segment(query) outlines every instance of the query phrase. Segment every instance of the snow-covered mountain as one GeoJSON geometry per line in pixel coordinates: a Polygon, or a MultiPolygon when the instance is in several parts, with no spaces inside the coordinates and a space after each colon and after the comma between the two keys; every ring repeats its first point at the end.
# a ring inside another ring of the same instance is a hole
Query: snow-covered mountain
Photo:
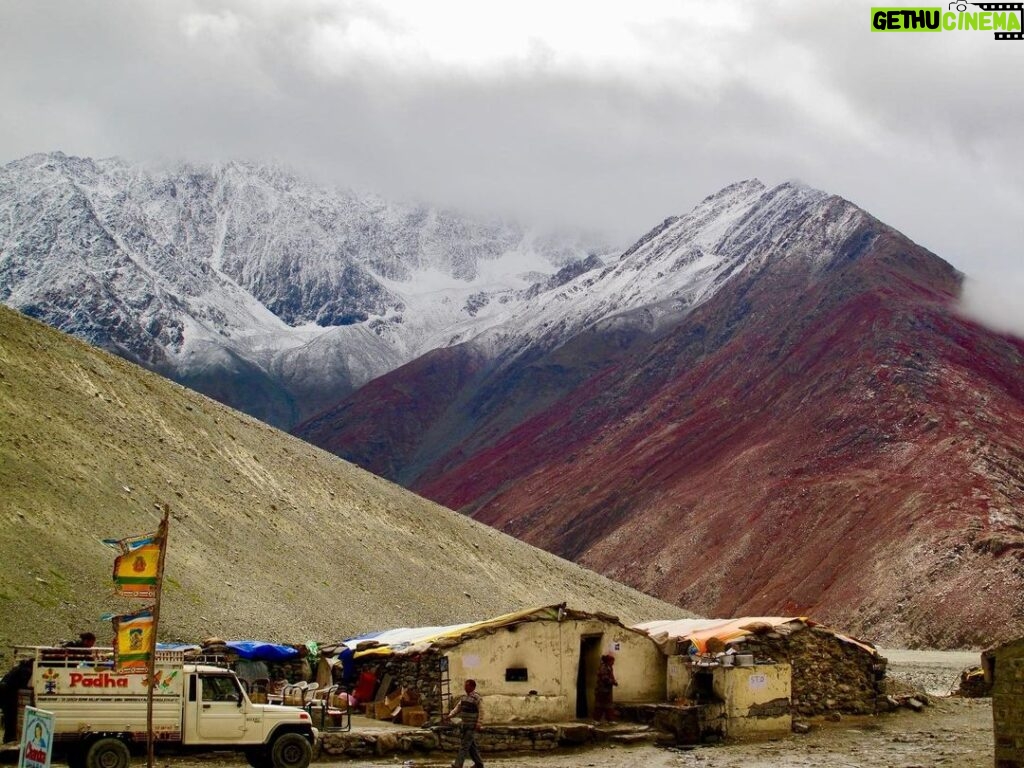
{"type": "Polygon", "coordinates": [[[799,261],[811,272],[830,262],[839,244],[864,218],[864,212],[850,202],[798,183],[788,182],[769,189],[757,179],[731,185],[701,201],[690,213],[665,220],[606,266],[596,262],[568,267],[560,275],[520,292],[504,308],[466,330],[457,340],[474,342],[495,358],[513,359],[519,353],[549,351],[587,329],[612,325],[629,326],[652,332],[684,316],[709,299],[734,275],[769,259],[799,261]]]}
{"type": "Polygon", "coordinates": [[[272,166],[233,162],[210,166],[147,166],[69,157],[59,153],[33,155],[0,168],[0,301],[56,327],[118,353],[276,425],[289,428],[379,376],[436,349],[470,342],[477,356],[504,364],[557,348],[587,328],[618,326],[649,332],[678,319],[709,298],[730,276],[767,251],[797,217],[802,221],[799,249],[826,249],[843,227],[854,226],[858,209],[839,199],[793,183],[767,190],[759,181],[740,182],[706,199],[688,214],[668,219],[618,257],[598,254],[580,238],[540,236],[508,223],[474,221],[451,212],[387,202],[375,196],[319,187],[272,166]]]}
{"type": "MultiPolygon", "coordinates": [[[[735,183],[704,199],[687,214],[666,219],[616,258],[576,261],[527,289],[501,294],[492,310],[452,327],[447,340],[416,360],[374,380],[295,428],[296,434],[374,472],[423,491],[432,479],[479,452],[487,452],[510,431],[543,411],[599,371],[612,369],[667,334],[674,334],[688,317],[723,293],[744,294],[743,286],[761,274],[794,274],[813,282],[817,273],[843,264],[848,248],[865,246],[855,234],[872,218],[851,202],[792,181],[769,188],[756,179],[735,183]]],[[[741,318],[745,303],[739,298],[731,326],[741,318]]],[[[443,502],[459,508],[467,499],[447,499],[443,502]]]]}
{"type": "Polygon", "coordinates": [[[439,349],[372,381],[294,431],[311,442],[501,530],[704,615],[809,615],[886,643],[983,647],[1024,629],[1024,361],[1024,342],[979,327],[957,311],[962,276],[951,265],[845,200],[792,183],[770,188],[745,181],[712,195],[683,217],[668,219],[618,258],[554,286],[533,287],[515,316],[496,317],[468,343],[439,349]]]}
{"type": "Polygon", "coordinates": [[[313,186],[273,167],[232,163],[208,167],[154,168],[52,155],[34,155],[0,169],[0,300],[275,424],[294,428],[309,441],[498,528],[672,601],[711,615],[807,614],[900,643],[979,645],[1024,626],[1022,591],[1024,468],[1024,342],[987,331],[956,313],[961,276],[951,266],[845,200],[792,182],[769,188],[756,181],[739,182],[709,197],[685,215],[667,219],[621,254],[596,251],[572,239],[539,238],[520,228],[313,186]],[[949,595],[987,594],[965,607],[949,595]]]}
{"type": "Polygon", "coordinates": [[[599,263],[581,240],[537,235],[510,223],[476,221],[451,212],[384,201],[378,197],[312,185],[276,167],[235,162],[211,166],[141,166],[114,159],[95,161],[57,153],[33,155],[0,168],[0,301],[74,335],[114,351],[280,426],[289,426],[369,380],[428,351],[493,325],[507,302],[517,303],[531,285],[590,257],[589,266],[599,263]]]}

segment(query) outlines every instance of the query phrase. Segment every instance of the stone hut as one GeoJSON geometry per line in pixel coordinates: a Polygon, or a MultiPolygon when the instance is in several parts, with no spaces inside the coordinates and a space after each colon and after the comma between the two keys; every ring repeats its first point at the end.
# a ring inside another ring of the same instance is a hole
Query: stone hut
{"type": "Polygon", "coordinates": [[[1024,768],[1024,637],[985,651],[982,659],[986,680],[991,683],[996,768],[1024,768]]]}
{"type": "Polygon", "coordinates": [[[841,634],[801,617],[745,617],[731,620],[686,620],[667,622],[649,622],[635,627],[647,632],[669,654],[713,654],[723,652],[752,655],[756,660],[769,660],[791,666],[791,707],[794,715],[814,716],[832,713],[867,714],[875,712],[879,698],[884,699],[884,676],[887,662],[871,644],[841,634]]]}
{"type": "Polygon", "coordinates": [[[616,702],[629,703],[663,702],[665,698],[665,656],[647,634],[628,628],[611,615],[571,610],[563,604],[525,610],[482,621],[451,626],[396,629],[346,640],[344,645],[353,650],[356,670],[374,667],[382,686],[415,691],[432,722],[452,706],[453,698],[461,694],[465,679],[475,679],[484,700],[485,723],[559,722],[592,715],[596,677],[601,655],[609,653],[615,657],[615,670],[619,684],[615,690],[616,702]]]}

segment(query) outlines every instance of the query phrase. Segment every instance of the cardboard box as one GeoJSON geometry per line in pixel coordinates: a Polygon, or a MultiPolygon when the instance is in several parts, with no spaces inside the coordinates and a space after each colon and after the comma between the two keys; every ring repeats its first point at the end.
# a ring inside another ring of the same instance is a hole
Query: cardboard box
{"type": "Polygon", "coordinates": [[[427,714],[423,707],[419,706],[403,706],[401,710],[401,723],[407,726],[420,727],[424,725],[428,718],[427,714]]]}
{"type": "Polygon", "coordinates": [[[421,696],[419,691],[415,688],[405,689],[403,687],[401,694],[401,703],[403,707],[408,706],[415,707],[421,705],[421,696]]]}
{"type": "Polygon", "coordinates": [[[395,714],[395,710],[399,708],[397,703],[393,705],[386,701],[384,702],[375,702],[373,705],[374,708],[373,717],[379,720],[392,720],[395,714]]]}

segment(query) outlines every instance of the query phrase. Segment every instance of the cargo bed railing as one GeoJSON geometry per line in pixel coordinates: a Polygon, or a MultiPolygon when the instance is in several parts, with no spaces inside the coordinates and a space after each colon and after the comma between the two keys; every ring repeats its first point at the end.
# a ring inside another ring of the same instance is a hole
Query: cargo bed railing
{"type": "MultiPolygon", "coordinates": [[[[113,668],[114,656],[112,647],[14,646],[14,664],[31,659],[37,666],[46,668],[89,667],[101,669],[113,668]]],[[[184,664],[184,653],[179,650],[156,650],[155,661],[156,666],[179,665],[184,664]]]]}

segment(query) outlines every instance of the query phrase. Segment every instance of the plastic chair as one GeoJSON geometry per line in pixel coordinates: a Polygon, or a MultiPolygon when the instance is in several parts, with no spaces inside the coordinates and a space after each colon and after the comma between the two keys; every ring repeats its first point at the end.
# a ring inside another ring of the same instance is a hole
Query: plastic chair
{"type": "Polygon", "coordinates": [[[256,703],[268,703],[268,690],[269,678],[258,678],[253,681],[249,693],[250,700],[256,703]]]}
{"type": "Polygon", "coordinates": [[[286,681],[282,679],[268,681],[267,688],[267,697],[268,703],[275,704],[283,704],[284,692],[289,685],[286,681]]]}
{"type": "Polygon", "coordinates": [[[351,729],[351,713],[348,703],[347,693],[339,693],[340,685],[332,685],[326,688],[315,690],[307,703],[306,708],[314,722],[319,719],[318,728],[323,731],[346,731],[351,729]],[[342,706],[342,695],[344,699],[344,706],[342,706]]]}
{"type": "Polygon", "coordinates": [[[314,682],[305,683],[305,687],[303,691],[302,706],[306,707],[313,702],[313,700],[319,687],[319,683],[314,682]]]}
{"type": "Polygon", "coordinates": [[[283,704],[290,706],[302,706],[304,702],[304,694],[307,684],[305,681],[298,683],[285,685],[282,695],[283,704]]]}

